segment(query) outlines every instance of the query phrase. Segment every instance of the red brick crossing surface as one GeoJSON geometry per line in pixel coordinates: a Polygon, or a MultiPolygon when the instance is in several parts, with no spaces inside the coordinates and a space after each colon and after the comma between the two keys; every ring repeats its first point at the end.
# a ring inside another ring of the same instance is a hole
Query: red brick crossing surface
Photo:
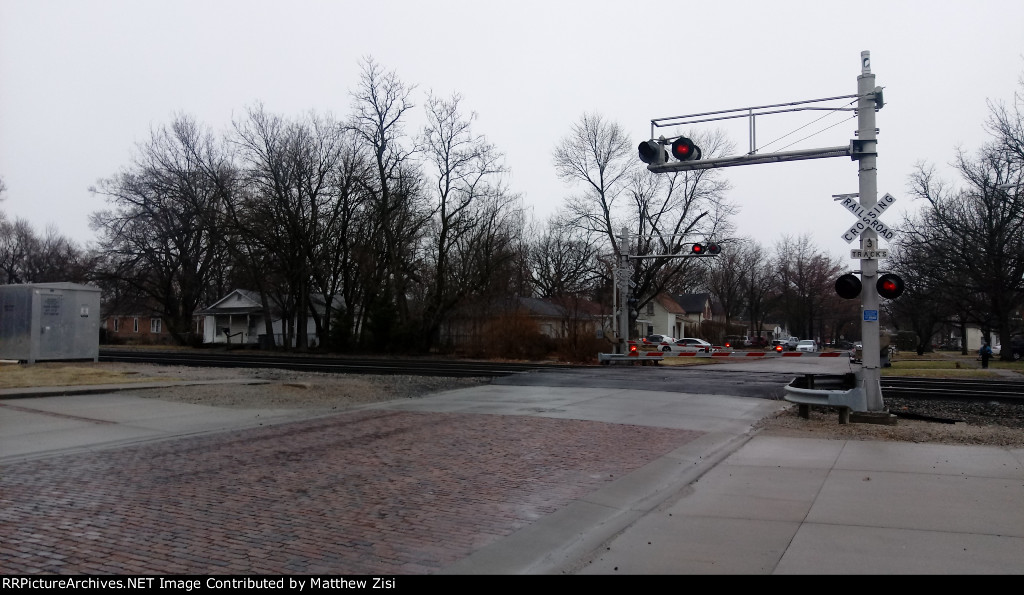
{"type": "Polygon", "coordinates": [[[0,572],[7,574],[431,574],[698,437],[700,432],[560,419],[474,414],[362,411],[277,426],[162,441],[89,453],[70,454],[6,464],[0,474],[0,572]]]}

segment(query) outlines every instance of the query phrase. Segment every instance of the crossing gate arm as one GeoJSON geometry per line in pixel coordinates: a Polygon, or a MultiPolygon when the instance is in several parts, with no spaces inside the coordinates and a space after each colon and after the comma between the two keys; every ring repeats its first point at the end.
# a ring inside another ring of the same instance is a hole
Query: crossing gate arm
{"type": "Polygon", "coordinates": [[[722,358],[765,358],[788,357],[848,357],[849,353],[844,351],[834,352],[775,352],[745,351],[725,351],[703,352],[686,351],[684,352],[671,352],[662,354],[665,357],[699,357],[722,358]]]}

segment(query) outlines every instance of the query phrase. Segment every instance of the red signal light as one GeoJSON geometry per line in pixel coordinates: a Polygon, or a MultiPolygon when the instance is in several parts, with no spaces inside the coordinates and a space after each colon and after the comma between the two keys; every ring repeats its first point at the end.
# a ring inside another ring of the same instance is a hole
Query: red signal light
{"type": "Polygon", "coordinates": [[[697,255],[701,255],[705,253],[705,247],[701,244],[698,243],[693,245],[691,249],[691,253],[697,255]]]}
{"type": "Polygon", "coordinates": [[[879,295],[884,298],[889,299],[894,299],[900,296],[904,290],[904,283],[901,277],[894,274],[888,273],[881,276],[876,283],[876,287],[879,295]]]}
{"type": "Polygon", "coordinates": [[[671,144],[671,152],[673,156],[680,161],[697,160],[701,159],[701,150],[691,139],[684,137],[680,137],[671,144]]]}
{"type": "Polygon", "coordinates": [[[781,352],[783,351],[783,347],[780,343],[780,345],[776,345],[774,348],[776,352],[781,352]]]}

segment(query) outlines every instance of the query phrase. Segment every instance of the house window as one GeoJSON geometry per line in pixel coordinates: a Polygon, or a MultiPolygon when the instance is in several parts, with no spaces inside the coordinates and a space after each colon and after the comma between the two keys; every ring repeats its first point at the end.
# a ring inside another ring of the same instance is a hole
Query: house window
{"type": "Polygon", "coordinates": [[[154,334],[161,333],[162,331],[162,320],[159,318],[151,318],[151,327],[150,332],[154,334]]]}
{"type": "Polygon", "coordinates": [[[648,302],[646,306],[646,311],[647,315],[653,315],[654,313],[654,303],[652,302],[648,302]]]}
{"type": "Polygon", "coordinates": [[[119,322],[119,318],[115,317],[113,319],[113,332],[118,332],[120,327],[119,322]]]}
{"type": "Polygon", "coordinates": [[[134,324],[133,325],[133,332],[138,333],[139,331],[139,321],[137,317],[133,319],[134,324]]]}

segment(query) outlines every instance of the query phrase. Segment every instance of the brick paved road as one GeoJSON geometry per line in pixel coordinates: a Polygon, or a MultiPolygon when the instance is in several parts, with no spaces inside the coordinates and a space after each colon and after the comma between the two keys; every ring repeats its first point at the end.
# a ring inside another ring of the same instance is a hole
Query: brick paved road
{"type": "Polygon", "coordinates": [[[430,574],[698,437],[700,432],[549,418],[467,414],[364,411],[279,426],[165,441],[92,453],[60,456],[5,465],[0,482],[0,572],[7,574],[41,573],[110,574],[430,574]]]}

